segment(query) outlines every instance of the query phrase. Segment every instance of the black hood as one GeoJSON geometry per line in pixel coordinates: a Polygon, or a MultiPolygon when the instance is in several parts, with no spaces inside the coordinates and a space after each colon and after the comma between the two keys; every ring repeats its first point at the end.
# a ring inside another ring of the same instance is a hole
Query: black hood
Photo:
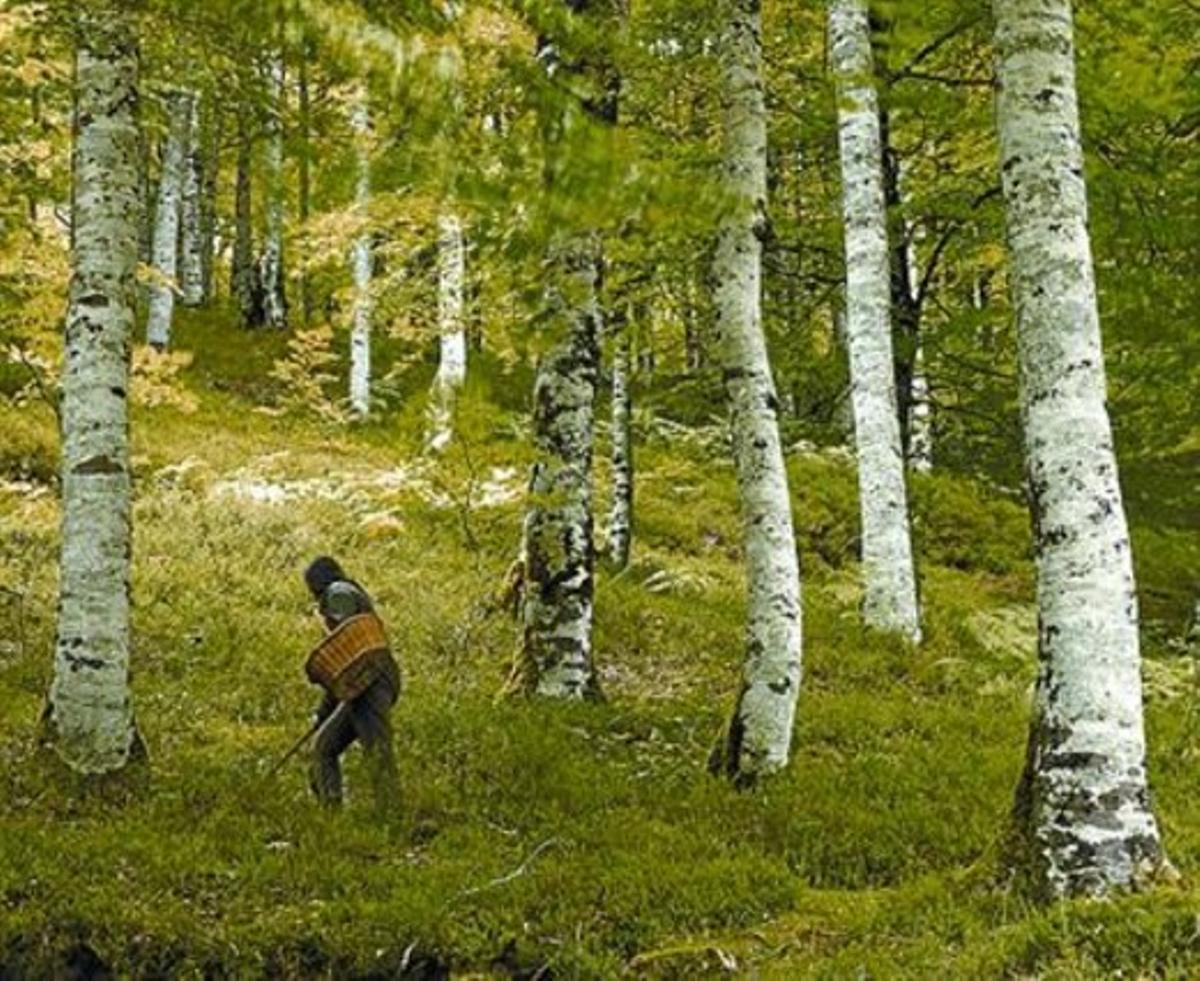
{"type": "Polygon", "coordinates": [[[319,599],[325,591],[333,582],[345,580],[346,576],[342,568],[336,560],[327,556],[320,556],[309,565],[304,574],[305,583],[314,598],[319,599]]]}

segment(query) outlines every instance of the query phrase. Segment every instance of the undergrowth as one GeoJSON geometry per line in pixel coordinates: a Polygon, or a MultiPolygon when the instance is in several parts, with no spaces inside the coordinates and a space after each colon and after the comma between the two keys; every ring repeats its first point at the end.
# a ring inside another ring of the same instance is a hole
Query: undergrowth
{"type": "MultiPolygon", "coordinates": [[[[452,969],[529,977],[692,976],[741,970],[767,977],[1191,976],[1200,970],[1200,899],[1186,882],[1200,857],[1200,806],[1194,793],[1199,695],[1187,650],[1175,642],[1190,599],[1179,571],[1200,558],[1188,527],[1133,508],[1140,578],[1154,596],[1147,636],[1151,773],[1170,852],[1186,884],[1154,895],[1037,909],[1008,886],[998,849],[1025,743],[1035,624],[1027,526],[1020,500],[947,475],[915,481],[914,506],[928,641],[917,651],[862,630],[857,616],[855,479],[844,453],[813,450],[789,458],[805,584],[805,677],[792,767],[752,794],[707,777],[702,766],[736,689],[742,642],[742,558],[733,469],[702,442],[684,447],[664,430],[641,433],[635,562],[599,580],[595,649],[606,702],[583,708],[498,699],[516,630],[493,601],[517,547],[526,456],[519,406],[499,407],[491,395],[514,386],[501,365],[481,361],[458,414],[459,438],[440,459],[422,458],[420,385],[370,424],[350,428],[270,408],[278,339],[240,335],[218,319],[191,318],[179,333],[194,359],[178,376],[191,399],[134,411],[136,501],[134,699],[150,765],[117,781],[86,782],[67,776],[38,750],[36,725],[50,676],[57,560],[53,417],[43,405],[9,410],[0,518],[0,976],[63,976],[71,963],[124,976],[436,977],[452,969]],[[317,552],[337,553],[376,596],[406,672],[396,719],[403,799],[383,818],[373,812],[356,752],[349,763],[350,807],[339,815],[316,808],[299,762],[270,782],[266,769],[304,727],[316,697],[299,668],[317,633],[298,573],[317,552]]],[[[600,514],[604,513],[608,467],[599,458],[600,514]]]]}

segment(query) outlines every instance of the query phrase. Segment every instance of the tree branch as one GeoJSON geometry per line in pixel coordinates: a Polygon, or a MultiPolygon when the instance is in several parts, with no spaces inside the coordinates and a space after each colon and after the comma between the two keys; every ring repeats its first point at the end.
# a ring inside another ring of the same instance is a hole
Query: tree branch
{"type": "Polygon", "coordinates": [[[937,36],[917,51],[901,69],[887,75],[888,81],[892,83],[911,77],[917,77],[913,73],[914,69],[934,54],[947,43],[979,23],[983,18],[981,14],[976,14],[953,25],[943,33],[937,36]]]}

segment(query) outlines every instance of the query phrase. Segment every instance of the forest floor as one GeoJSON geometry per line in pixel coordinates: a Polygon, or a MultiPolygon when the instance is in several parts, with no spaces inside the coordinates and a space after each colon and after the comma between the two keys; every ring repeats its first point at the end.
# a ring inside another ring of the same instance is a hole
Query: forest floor
{"type": "MultiPolygon", "coordinates": [[[[1108,903],[1072,902],[1047,910],[1029,903],[1002,870],[1001,843],[1026,737],[1035,625],[1026,518],[1018,500],[945,475],[916,480],[914,494],[927,641],[916,651],[863,630],[856,615],[855,478],[843,451],[794,452],[789,458],[805,581],[805,674],[792,767],[754,793],[738,792],[703,769],[735,691],[742,646],[742,564],[734,476],[716,437],[639,416],[637,529],[632,567],[599,577],[595,653],[607,701],[582,707],[497,699],[513,652],[515,624],[491,604],[515,552],[527,455],[520,404],[527,383],[482,362],[461,409],[462,435],[439,460],[422,456],[420,399],[355,429],[259,410],[282,339],[246,337],[193,317],[178,338],[196,357],[178,381],[195,406],[168,403],[134,413],[136,496],[134,698],[150,764],[117,779],[85,784],[65,774],[37,747],[38,720],[51,673],[57,549],[53,416],[43,404],[2,412],[0,515],[0,977],[367,977],[467,975],[535,977],[708,976],[729,972],[768,977],[1005,977],[1194,976],[1200,972],[1200,816],[1200,694],[1194,654],[1182,642],[1200,560],[1195,510],[1170,504],[1188,488],[1185,461],[1125,462],[1143,604],[1152,781],[1168,847],[1183,877],[1181,885],[1108,903]],[[357,751],[350,753],[348,809],[332,815],[314,805],[299,761],[269,783],[265,771],[306,725],[317,695],[303,680],[301,660],[318,635],[299,573],[320,552],[336,553],[376,596],[405,669],[406,687],[395,714],[403,796],[385,815],[372,808],[357,751]]],[[[608,487],[603,453],[597,463],[602,515],[608,487]]]]}

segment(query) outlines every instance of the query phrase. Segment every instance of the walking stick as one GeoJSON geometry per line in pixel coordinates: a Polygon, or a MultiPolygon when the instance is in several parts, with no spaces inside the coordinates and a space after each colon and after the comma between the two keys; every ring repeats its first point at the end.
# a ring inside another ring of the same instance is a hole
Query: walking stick
{"type": "Polygon", "coordinates": [[[293,756],[297,754],[313,737],[343,715],[347,707],[348,702],[340,702],[333,712],[323,721],[314,723],[292,746],[276,763],[263,779],[264,782],[273,778],[293,756]]]}

